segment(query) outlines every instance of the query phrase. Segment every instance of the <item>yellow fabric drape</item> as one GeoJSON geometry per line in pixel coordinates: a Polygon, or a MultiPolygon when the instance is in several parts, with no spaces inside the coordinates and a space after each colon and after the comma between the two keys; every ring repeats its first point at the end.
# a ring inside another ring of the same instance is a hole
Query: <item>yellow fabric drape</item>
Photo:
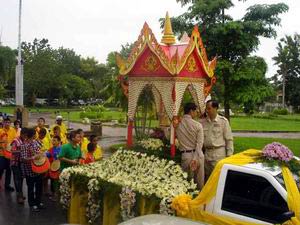
{"type": "Polygon", "coordinates": [[[138,201],[140,202],[136,203],[139,205],[138,210],[140,216],[151,214],[157,213],[158,210],[156,209],[159,207],[156,201],[154,201],[146,197],[142,196],[141,196],[138,201]]]}
{"type": "Polygon", "coordinates": [[[106,190],[104,194],[103,205],[103,225],[116,225],[121,221],[120,212],[120,200],[119,196],[120,192],[116,190],[111,191],[107,190],[106,190]]]}
{"type": "MultiPolygon", "coordinates": [[[[251,163],[256,162],[258,157],[261,155],[261,151],[253,149],[248,150],[243,152],[222,160],[218,163],[209,179],[200,193],[196,198],[192,200],[191,196],[187,195],[181,195],[174,198],[172,204],[172,208],[176,210],[178,216],[189,218],[198,221],[207,222],[211,224],[222,225],[220,224],[231,225],[253,225],[256,223],[252,223],[241,221],[224,216],[218,216],[208,212],[203,211],[203,206],[211,201],[215,197],[217,189],[219,178],[222,168],[224,164],[241,165],[245,165],[251,163]]],[[[288,168],[283,168],[283,174],[285,182],[287,187],[288,199],[288,205],[290,210],[295,212],[297,216],[292,219],[288,224],[299,225],[299,219],[300,211],[299,207],[300,198],[298,189],[291,173],[288,168]]]]}
{"type": "Polygon", "coordinates": [[[299,191],[292,174],[290,170],[286,167],[282,167],[282,172],[285,184],[287,191],[287,201],[289,209],[289,210],[294,212],[295,213],[295,217],[291,218],[292,219],[284,224],[289,225],[300,225],[300,195],[299,191]]]}
{"type": "Polygon", "coordinates": [[[88,225],[88,223],[86,215],[86,208],[88,197],[88,196],[87,192],[81,193],[83,192],[76,191],[76,189],[74,185],[72,185],[71,194],[71,199],[69,211],[69,223],[74,224],[88,225]]]}

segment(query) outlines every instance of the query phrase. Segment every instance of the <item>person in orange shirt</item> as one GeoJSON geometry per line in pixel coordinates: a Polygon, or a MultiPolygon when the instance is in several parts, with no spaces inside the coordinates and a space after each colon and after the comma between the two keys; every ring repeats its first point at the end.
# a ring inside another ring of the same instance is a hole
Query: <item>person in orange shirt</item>
{"type": "Polygon", "coordinates": [[[89,143],[87,146],[87,149],[88,151],[86,155],[84,160],[84,164],[87,164],[95,162],[95,158],[94,155],[93,155],[96,149],[96,147],[93,143],[89,143]]]}
{"type": "Polygon", "coordinates": [[[6,173],[5,174],[5,190],[8,191],[13,192],[14,188],[10,186],[11,182],[11,174],[10,163],[10,159],[4,156],[4,151],[10,150],[9,149],[12,142],[16,137],[16,130],[12,127],[10,126],[11,122],[9,118],[5,118],[3,122],[3,127],[0,131],[0,180],[1,180],[5,169],[6,173]]]}

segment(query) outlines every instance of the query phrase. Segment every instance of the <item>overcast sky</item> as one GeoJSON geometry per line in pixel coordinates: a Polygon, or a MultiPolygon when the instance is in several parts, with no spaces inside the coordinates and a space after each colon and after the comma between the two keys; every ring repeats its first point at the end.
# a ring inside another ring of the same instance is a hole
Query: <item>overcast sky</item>
{"type": "MultiPolygon", "coordinates": [[[[94,57],[100,62],[104,63],[109,52],[120,50],[121,44],[132,43],[137,39],[144,22],[146,21],[156,36],[159,41],[161,37],[161,31],[159,25],[158,19],[165,16],[166,11],[169,11],[170,16],[177,16],[184,12],[187,8],[183,8],[174,0],[109,0],[105,1],[95,0],[23,0],[22,31],[22,40],[30,42],[35,38],[45,38],[49,39],[51,45],[56,48],[61,46],[73,49],[80,55],[94,57]]],[[[234,0],[236,5],[230,12],[234,18],[241,18],[248,6],[254,4],[273,3],[284,2],[289,5],[290,9],[288,13],[282,15],[282,26],[277,29],[278,33],[277,40],[272,40],[262,39],[260,48],[256,54],[265,58],[269,67],[268,76],[273,75],[276,71],[271,58],[277,53],[276,48],[278,40],[282,37],[286,34],[292,35],[296,32],[300,33],[300,0],[248,0],[245,4],[234,0]]],[[[17,46],[18,16],[18,6],[19,0],[0,0],[0,29],[2,45],[6,45],[16,49],[17,46]]]]}

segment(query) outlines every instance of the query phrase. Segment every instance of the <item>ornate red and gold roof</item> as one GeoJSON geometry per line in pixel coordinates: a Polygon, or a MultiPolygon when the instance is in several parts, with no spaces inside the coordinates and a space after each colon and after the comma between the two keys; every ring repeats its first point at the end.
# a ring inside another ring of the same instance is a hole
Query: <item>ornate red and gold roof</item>
{"type": "Polygon", "coordinates": [[[123,59],[120,55],[116,55],[117,64],[120,70],[120,75],[127,75],[130,77],[174,77],[199,78],[211,78],[214,76],[214,72],[216,65],[216,56],[213,60],[209,61],[197,26],[195,26],[190,37],[185,33],[179,42],[177,44],[173,33],[170,19],[168,13],[167,13],[165,21],[164,32],[161,43],[157,41],[152,31],[149,27],[147,23],[145,23],[137,40],[135,43],[130,55],[127,59],[123,59]]]}

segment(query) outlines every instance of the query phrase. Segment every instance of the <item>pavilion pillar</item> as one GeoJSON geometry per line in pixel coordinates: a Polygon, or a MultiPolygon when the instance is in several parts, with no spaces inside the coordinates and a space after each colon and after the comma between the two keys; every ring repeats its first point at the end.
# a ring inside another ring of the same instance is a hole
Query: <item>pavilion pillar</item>
{"type": "Polygon", "coordinates": [[[132,147],[133,143],[133,120],[131,119],[129,119],[127,129],[127,146],[128,148],[132,147]]]}
{"type": "Polygon", "coordinates": [[[175,130],[173,123],[171,123],[170,142],[170,153],[172,158],[174,158],[176,153],[175,140],[175,135],[176,137],[175,130]]]}

